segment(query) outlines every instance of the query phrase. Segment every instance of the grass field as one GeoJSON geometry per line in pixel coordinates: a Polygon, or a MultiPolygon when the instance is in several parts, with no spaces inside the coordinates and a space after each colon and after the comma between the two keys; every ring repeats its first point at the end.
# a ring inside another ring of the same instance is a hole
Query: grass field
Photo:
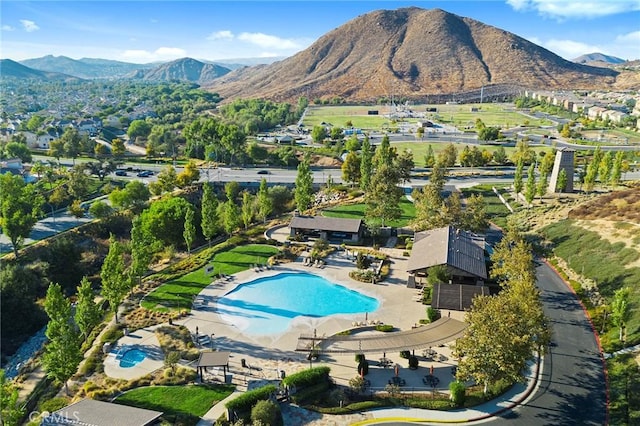
{"type": "MultiPolygon", "coordinates": [[[[364,214],[366,206],[363,202],[359,204],[343,205],[322,211],[324,216],[332,217],[345,218],[364,219],[364,214]]],[[[404,197],[400,204],[402,212],[401,217],[397,220],[392,221],[385,225],[396,227],[403,227],[408,225],[415,217],[415,207],[413,203],[404,197]]]]}
{"type": "MultiPolygon", "coordinates": [[[[544,227],[541,232],[554,243],[554,253],[565,260],[573,270],[588,278],[595,280],[599,291],[607,300],[611,301],[614,291],[619,288],[626,286],[632,290],[629,300],[631,313],[627,325],[627,343],[632,344],[640,343],[640,310],[638,306],[640,299],[640,288],[637,284],[640,280],[640,268],[626,266],[639,258],[640,253],[621,242],[613,244],[603,239],[596,233],[575,225],[571,219],[566,219],[544,227]]],[[[615,349],[618,344],[618,330],[611,325],[605,334],[601,336],[603,347],[607,350],[615,349]]]]}
{"type": "MultiPolygon", "coordinates": [[[[551,124],[550,122],[529,117],[517,112],[512,104],[458,104],[454,105],[413,105],[409,108],[416,113],[425,113],[425,118],[439,122],[454,125],[460,128],[469,127],[474,127],[476,119],[481,119],[487,126],[508,127],[527,124],[534,126],[551,124]],[[437,112],[426,113],[426,108],[436,108],[437,112]]],[[[390,107],[385,105],[373,105],[369,106],[310,106],[304,119],[303,124],[310,128],[323,122],[344,128],[349,120],[354,127],[368,130],[375,130],[379,131],[387,127],[394,127],[391,119],[387,117],[391,111],[390,107]],[[379,115],[367,115],[368,110],[377,110],[379,115]]],[[[409,122],[417,122],[419,118],[411,118],[402,120],[409,122]]]]}
{"type": "MultiPolygon", "coordinates": [[[[142,307],[152,310],[163,311],[191,309],[193,297],[199,293],[204,288],[211,283],[213,278],[205,273],[205,267],[163,284],[147,295],[141,303],[142,307]]],[[[278,252],[277,248],[267,245],[247,245],[234,248],[228,251],[219,253],[213,258],[214,274],[233,274],[248,269],[254,264],[265,264],[267,259],[278,252]]]]}
{"type": "Polygon", "coordinates": [[[189,385],[191,386],[158,386],[137,388],[125,393],[117,398],[115,402],[120,404],[163,412],[163,417],[167,420],[181,418],[183,424],[195,425],[200,419],[215,403],[224,399],[233,392],[235,386],[223,385],[213,387],[189,385]]]}
{"type": "MultiPolygon", "coordinates": [[[[507,218],[510,214],[508,209],[500,200],[497,195],[493,192],[492,187],[495,186],[500,191],[505,185],[479,185],[469,188],[460,189],[466,198],[474,194],[482,195],[485,203],[487,216],[490,221],[503,228],[507,226],[507,218]]],[[[517,206],[511,206],[515,209],[517,206]]]]}

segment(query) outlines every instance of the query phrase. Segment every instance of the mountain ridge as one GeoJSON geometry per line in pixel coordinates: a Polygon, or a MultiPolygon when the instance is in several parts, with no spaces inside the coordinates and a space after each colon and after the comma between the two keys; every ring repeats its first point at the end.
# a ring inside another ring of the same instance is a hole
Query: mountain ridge
{"type": "Polygon", "coordinates": [[[310,99],[318,98],[339,97],[356,101],[372,101],[392,95],[417,98],[435,94],[459,92],[496,84],[514,84],[524,87],[557,89],[568,88],[608,88],[614,85],[618,71],[571,62],[519,36],[470,18],[459,16],[440,9],[425,9],[411,7],[392,10],[377,10],[357,17],[322,36],[308,48],[286,59],[269,65],[235,70],[205,86],[227,99],[238,97],[258,97],[291,101],[302,95],[310,99]]]}

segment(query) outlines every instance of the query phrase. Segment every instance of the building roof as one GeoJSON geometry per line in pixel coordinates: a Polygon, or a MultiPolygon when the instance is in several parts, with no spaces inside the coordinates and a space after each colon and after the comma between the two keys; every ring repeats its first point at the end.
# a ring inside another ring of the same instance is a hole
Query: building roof
{"type": "Polygon", "coordinates": [[[72,425],[95,426],[110,426],[114,425],[123,426],[142,426],[149,425],[160,417],[163,413],[161,412],[118,404],[86,398],[52,413],[41,421],[41,425],[72,425]]]}
{"type": "Polygon", "coordinates": [[[317,216],[294,216],[291,221],[290,228],[326,231],[358,233],[362,224],[362,219],[357,219],[337,218],[317,216]]]}
{"type": "Polygon", "coordinates": [[[483,279],[487,278],[484,250],[484,240],[468,232],[450,226],[416,233],[413,248],[408,263],[407,271],[411,272],[424,269],[438,265],[447,265],[483,279]]]}
{"type": "Polygon", "coordinates": [[[218,367],[227,366],[230,355],[230,352],[222,351],[208,351],[206,352],[201,352],[198,362],[197,367],[218,367]]]}
{"type": "Polygon", "coordinates": [[[455,284],[446,284],[438,283],[434,285],[432,293],[432,307],[436,309],[441,309],[461,311],[467,310],[471,307],[473,299],[476,295],[488,295],[493,294],[488,286],[455,284]]]}

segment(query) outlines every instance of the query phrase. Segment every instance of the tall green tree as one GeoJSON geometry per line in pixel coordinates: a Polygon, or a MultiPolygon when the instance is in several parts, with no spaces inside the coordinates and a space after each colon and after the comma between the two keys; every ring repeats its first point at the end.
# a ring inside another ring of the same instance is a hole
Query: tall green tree
{"type": "Polygon", "coordinates": [[[295,190],[294,195],[297,208],[300,213],[303,213],[310,207],[313,200],[313,176],[310,168],[308,155],[304,159],[298,166],[297,171],[297,175],[295,183],[295,190]]]}
{"type": "Polygon", "coordinates": [[[273,201],[269,194],[266,178],[262,178],[259,189],[257,195],[258,212],[258,216],[265,224],[266,220],[273,211],[273,201]]]}
{"type": "Polygon", "coordinates": [[[5,173],[0,176],[0,226],[4,234],[10,239],[13,249],[14,255],[18,257],[18,251],[25,238],[27,238],[35,225],[41,212],[41,207],[44,202],[43,197],[37,194],[35,187],[31,184],[26,184],[22,176],[5,173]]]}
{"type": "Polygon", "coordinates": [[[75,160],[81,152],[81,138],[77,130],[77,129],[69,127],[64,132],[60,139],[62,140],[64,152],[66,156],[73,159],[73,163],[75,166],[75,160]]]}
{"type": "Polygon", "coordinates": [[[613,164],[612,170],[610,178],[610,182],[614,187],[620,184],[621,180],[623,165],[624,157],[625,155],[623,151],[617,151],[613,164]]]}
{"type": "Polygon", "coordinates": [[[403,196],[402,190],[398,185],[399,178],[397,171],[392,164],[385,164],[383,163],[378,166],[373,174],[369,192],[365,196],[366,207],[365,210],[365,216],[369,221],[376,220],[380,221],[382,226],[392,220],[400,217],[402,213],[400,203],[403,196]]]}
{"type": "Polygon", "coordinates": [[[535,165],[531,164],[528,170],[528,174],[525,191],[525,198],[530,206],[536,194],[536,188],[535,169],[535,165]]]}
{"type": "Polygon", "coordinates": [[[436,159],[435,154],[433,148],[431,144],[429,144],[427,149],[427,153],[425,155],[425,167],[429,168],[434,166],[436,163],[436,159]]]}
{"type": "Polygon", "coordinates": [[[313,138],[314,143],[322,143],[327,136],[327,132],[324,126],[316,125],[312,128],[311,134],[312,140],[313,138]]]}
{"type": "Polygon", "coordinates": [[[373,164],[374,170],[379,168],[385,165],[390,165],[394,158],[395,153],[392,147],[391,149],[389,136],[385,134],[382,139],[381,143],[376,149],[373,158],[373,164]]]}
{"type": "Polygon", "coordinates": [[[81,279],[80,285],[77,288],[77,302],[74,317],[76,323],[80,331],[82,339],[86,340],[93,328],[99,324],[102,318],[100,307],[95,301],[95,295],[90,283],[86,276],[81,279]]]}
{"type": "Polygon", "coordinates": [[[214,191],[213,186],[209,183],[205,182],[203,185],[203,192],[201,212],[202,217],[201,224],[203,234],[206,239],[210,243],[212,239],[219,231],[218,201],[217,197],[214,191]]]}
{"type": "Polygon", "coordinates": [[[357,183],[360,178],[361,168],[360,159],[355,151],[350,151],[347,155],[341,167],[342,173],[342,177],[343,181],[352,183],[351,184],[357,183]]]}
{"type": "Polygon", "coordinates": [[[176,187],[177,183],[177,174],[175,168],[170,165],[163,168],[158,174],[157,179],[158,177],[158,182],[163,191],[167,192],[171,192],[176,187]]]}
{"type": "Polygon", "coordinates": [[[241,217],[245,230],[251,225],[252,221],[253,223],[255,206],[254,198],[249,191],[245,190],[242,197],[241,213],[241,217]]]}
{"type": "Polygon", "coordinates": [[[515,172],[514,177],[514,192],[518,195],[521,191],[522,193],[523,185],[523,172],[524,162],[521,158],[517,163],[515,172]]]}
{"type": "Polygon", "coordinates": [[[101,269],[102,295],[109,303],[109,308],[114,314],[116,323],[118,321],[117,311],[120,304],[123,300],[130,288],[130,284],[125,273],[124,252],[124,246],[111,234],[109,242],[110,242],[109,251],[104,261],[101,269]]]}
{"type": "Polygon", "coordinates": [[[565,169],[563,167],[558,174],[557,185],[555,189],[558,192],[564,192],[567,186],[568,180],[567,174],[565,169]]]}
{"type": "Polygon", "coordinates": [[[224,203],[220,205],[221,213],[220,211],[220,216],[222,220],[222,224],[225,231],[228,235],[230,235],[237,230],[241,222],[239,209],[235,202],[229,200],[224,203]]]}
{"type": "Polygon", "coordinates": [[[48,155],[52,156],[52,157],[56,158],[59,166],[60,162],[60,158],[64,156],[65,154],[64,141],[61,139],[56,139],[52,141],[51,141],[49,145],[48,155]]]}
{"type": "Polygon", "coordinates": [[[604,186],[610,181],[611,173],[613,165],[613,159],[611,151],[607,151],[602,157],[598,167],[598,173],[601,181],[604,186]]]}
{"type": "Polygon", "coordinates": [[[623,332],[627,322],[631,313],[629,302],[630,291],[628,287],[624,287],[615,291],[612,303],[611,302],[612,316],[612,320],[615,326],[619,327],[619,340],[623,341],[624,336],[623,332]]]}
{"type": "Polygon", "coordinates": [[[368,135],[363,139],[361,150],[360,173],[360,187],[363,191],[367,191],[371,180],[372,168],[372,159],[373,155],[368,135]]]}
{"type": "Polygon", "coordinates": [[[462,219],[462,228],[473,232],[484,232],[487,228],[489,224],[487,219],[486,206],[483,196],[480,194],[472,194],[467,200],[462,219]]]}
{"type": "Polygon", "coordinates": [[[454,143],[449,143],[443,150],[439,152],[437,162],[441,164],[443,167],[448,168],[452,167],[455,165],[457,157],[457,150],[453,144],[454,143]]]}
{"type": "Polygon", "coordinates": [[[111,141],[111,153],[114,157],[119,158],[123,157],[124,156],[126,152],[126,148],[123,140],[119,138],[116,138],[111,141]]]}
{"type": "Polygon", "coordinates": [[[192,245],[195,240],[196,236],[195,215],[194,208],[190,206],[187,208],[185,213],[184,228],[183,234],[188,253],[190,252],[192,245]]]}
{"type": "Polygon", "coordinates": [[[60,285],[56,283],[51,283],[48,289],[44,304],[45,310],[50,319],[45,333],[49,341],[42,357],[42,363],[48,377],[52,378],[64,384],[68,394],[68,379],[76,372],[77,367],[83,356],[80,350],[80,341],[79,334],[72,320],[70,301],[64,297],[60,285]]]}
{"type": "Polygon", "coordinates": [[[132,222],[132,226],[131,230],[130,239],[131,263],[128,270],[133,282],[140,284],[143,276],[147,272],[153,256],[157,250],[158,244],[154,237],[145,232],[142,223],[141,217],[137,215],[132,222]]]}

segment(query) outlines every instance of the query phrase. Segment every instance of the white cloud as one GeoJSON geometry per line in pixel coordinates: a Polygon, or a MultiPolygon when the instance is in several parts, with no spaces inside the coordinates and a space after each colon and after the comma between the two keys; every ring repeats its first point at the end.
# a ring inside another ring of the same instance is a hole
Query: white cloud
{"type": "Polygon", "coordinates": [[[147,62],[152,61],[176,59],[186,57],[187,53],[184,49],[172,47],[160,47],[154,51],[142,50],[126,50],[121,53],[122,58],[127,60],[147,62]]]}
{"type": "Polygon", "coordinates": [[[287,50],[298,49],[302,47],[298,42],[290,39],[285,39],[275,36],[262,33],[253,33],[243,32],[238,37],[238,39],[258,46],[264,48],[287,50]]]}
{"type": "Polygon", "coordinates": [[[14,31],[15,29],[15,28],[9,25],[2,25],[1,30],[4,31],[14,31]]]}
{"type": "Polygon", "coordinates": [[[211,34],[206,38],[209,40],[231,40],[235,37],[234,36],[232,32],[228,30],[220,30],[222,31],[218,31],[211,34]]]}
{"type": "Polygon", "coordinates": [[[640,59],[640,52],[637,47],[640,46],[640,30],[626,34],[622,34],[610,39],[602,39],[596,44],[592,44],[573,40],[561,39],[556,39],[542,40],[536,37],[528,37],[528,40],[551,51],[560,56],[568,60],[572,60],[584,54],[596,53],[600,53],[617,57],[628,60],[640,59]]]}
{"type": "Polygon", "coordinates": [[[585,1],[575,0],[505,0],[514,10],[521,11],[534,10],[543,15],[558,19],[577,18],[593,18],[640,10],[640,0],[590,0],[585,1]]]}
{"type": "Polygon", "coordinates": [[[39,27],[34,21],[22,19],[22,20],[18,21],[22,24],[24,30],[27,32],[32,32],[36,31],[40,29],[39,27]]]}

